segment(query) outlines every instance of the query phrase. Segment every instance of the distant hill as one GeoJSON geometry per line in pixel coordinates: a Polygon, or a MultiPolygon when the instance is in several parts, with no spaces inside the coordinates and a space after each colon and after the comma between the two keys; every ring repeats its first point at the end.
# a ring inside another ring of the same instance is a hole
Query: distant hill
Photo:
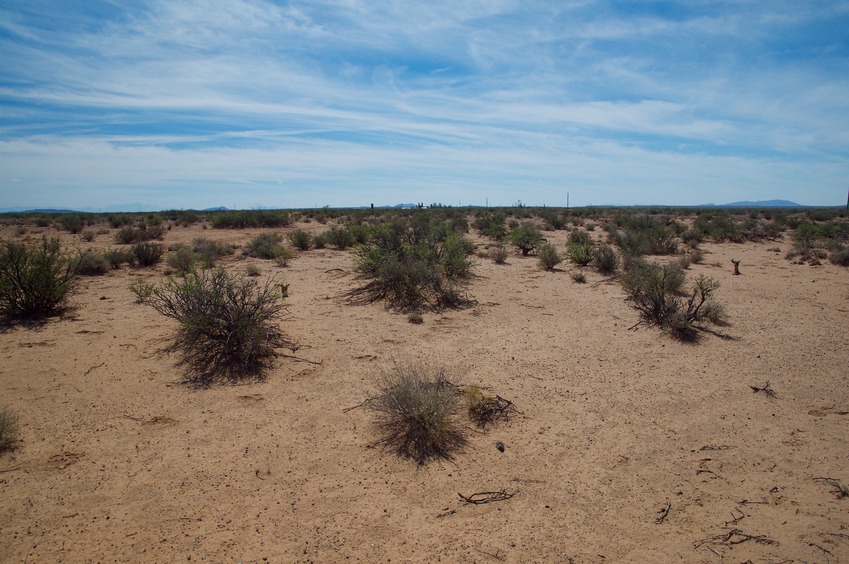
{"type": "Polygon", "coordinates": [[[783,200],[766,200],[764,201],[741,201],[717,205],[715,204],[706,204],[698,207],[714,207],[737,208],[784,208],[807,207],[791,201],[783,200]]]}

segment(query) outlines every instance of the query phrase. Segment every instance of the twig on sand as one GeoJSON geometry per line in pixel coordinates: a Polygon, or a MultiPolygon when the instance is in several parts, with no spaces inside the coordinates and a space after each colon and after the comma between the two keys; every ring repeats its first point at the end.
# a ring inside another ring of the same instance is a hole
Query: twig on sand
{"type": "Polygon", "coordinates": [[[667,501],[665,506],[661,508],[661,509],[657,511],[658,516],[655,520],[655,524],[663,524],[668,516],[671,509],[671,502],[667,501]]]}
{"type": "Polygon", "coordinates": [[[468,496],[466,496],[458,492],[458,494],[464,503],[478,505],[511,499],[517,492],[508,492],[504,489],[494,492],[482,492],[474,493],[468,496]]]}
{"type": "Polygon", "coordinates": [[[749,385],[754,394],[755,393],[763,391],[768,397],[773,398],[777,398],[777,393],[772,389],[769,381],[766,381],[765,385],[761,387],[749,385]]]}

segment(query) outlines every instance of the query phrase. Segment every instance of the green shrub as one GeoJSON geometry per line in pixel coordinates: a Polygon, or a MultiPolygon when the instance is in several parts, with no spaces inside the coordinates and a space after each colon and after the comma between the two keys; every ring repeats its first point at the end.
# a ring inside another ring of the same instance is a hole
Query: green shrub
{"type": "Polygon", "coordinates": [[[82,218],[78,215],[62,215],[59,219],[59,223],[63,229],[73,234],[78,234],[83,230],[84,224],[82,218]]]}
{"type": "Polygon", "coordinates": [[[166,264],[177,271],[183,276],[184,276],[193,270],[199,257],[190,247],[184,245],[180,245],[166,257],[166,264]]]}
{"type": "Polygon", "coordinates": [[[160,225],[155,225],[141,224],[141,227],[133,227],[129,225],[125,225],[118,230],[115,235],[116,242],[122,244],[130,244],[149,241],[162,238],[164,234],[164,228],[160,225]]]}
{"type": "Polygon", "coordinates": [[[546,243],[539,248],[538,252],[538,256],[540,267],[546,270],[553,270],[557,265],[561,263],[563,259],[553,245],[549,243],[546,243]]]}
{"type": "Polygon", "coordinates": [[[245,270],[245,272],[246,276],[253,277],[257,277],[261,275],[261,272],[259,268],[255,265],[248,265],[245,270]]]}
{"type": "Polygon", "coordinates": [[[368,244],[374,230],[369,224],[356,224],[354,225],[350,225],[347,229],[351,236],[352,242],[349,246],[356,244],[368,244]]]}
{"type": "Polygon", "coordinates": [[[585,231],[575,229],[570,232],[569,237],[569,243],[576,244],[592,244],[592,239],[589,234],[585,231]]]}
{"type": "Polygon", "coordinates": [[[312,235],[307,231],[299,229],[288,234],[288,239],[295,248],[302,251],[306,251],[310,249],[312,245],[313,239],[312,235]]]}
{"type": "Polygon", "coordinates": [[[15,448],[19,439],[19,430],[18,419],[16,415],[7,409],[2,409],[0,412],[0,454],[15,448]]]}
{"type": "Polygon", "coordinates": [[[92,276],[105,275],[111,268],[110,263],[103,255],[91,253],[85,253],[80,256],[76,266],[76,270],[79,275],[92,276]]]}
{"type": "Polygon", "coordinates": [[[134,264],[140,267],[149,268],[153,267],[160,262],[165,252],[165,246],[159,243],[149,242],[141,242],[133,245],[131,249],[134,259],[134,264]]]}
{"type": "Polygon", "coordinates": [[[96,233],[90,230],[86,230],[82,232],[81,236],[84,242],[92,242],[95,238],[96,233]]]}
{"type": "Polygon", "coordinates": [[[615,273],[618,267],[619,260],[616,251],[608,245],[602,245],[597,250],[594,259],[595,266],[602,275],[611,275],[615,273]]]}
{"type": "Polygon", "coordinates": [[[131,250],[117,249],[110,249],[103,254],[104,258],[109,264],[112,269],[118,269],[124,264],[133,264],[135,260],[134,255],[131,250]]]}
{"type": "Polygon", "coordinates": [[[470,275],[471,263],[468,256],[473,248],[445,222],[417,219],[404,221],[399,220],[376,230],[369,245],[360,246],[355,252],[355,268],[363,278],[371,280],[363,286],[355,289],[347,294],[352,303],[367,303],[384,300],[390,308],[405,310],[417,310],[428,308],[456,307],[469,302],[459,288],[470,275]]]}
{"type": "Polygon", "coordinates": [[[325,234],[326,233],[322,233],[317,235],[313,237],[313,244],[316,249],[321,249],[325,248],[327,244],[327,240],[325,234]]]}
{"type": "Polygon", "coordinates": [[[523,256],[526,256],[544,242],[542,235],[539,229],[532,224],[526,222],[513,229],[509,235],[509,239],[512,244],[522,251],[523,256]]]}
{"type": "Polygon", "coordinates": [[[335,247],[340,250],[344,250],[354,245],[355,241],[354,237],[348,229],[337,228],[335,227],[324,233],[326,243],[335,247]]]}
{"type": "Polygon", "coordinates": [[[0,250],[0,313],[10,317],[30,317],[41,318],[61,312],[64,308],[66,299],[74,285],[78,261],[69,259],[61,254],[58,239],[48,240],[44,237],[40,244],[32,247],[22,243],[6,242],[0,250]]]}
{"type": "Polygon", "coordinates": [[[218,259],[234,254],[234,249],[233,245],[200,237],[194,240],[192,246],[193,250],[204,267],[209,268],[214,266],[218,259]]]}
{"type": "Polygon", "coordinates": [[[275,324],[285,310],[280,292],[280,285],[270,278],[262,287],[251,279],[231,275],[220,268],[191,273],[179,280],[171,279],[156,288],[142,301],[155,308],[160,314],[178,321],[179,327],[172,350],[181,352],[181,362],[189,366],[204,383],[219,377],[225,377],[230,379],[261,375],[276,355],[275,349],[286,346],[294,350],[296,346],[275,324]]]}
{"type": "Polygon", "coordinates": [[[596,249],[594,244],[587,242],[582,243],[571,243],[567,244],[567,256],[569,257],[570,261],[579,266],[587,266],[595,259],[596,253],[596,249]]]}
{"type": "Polygon", "coordinates": [[[467,443],[466,433],[460,417],[462,405],[456,386],[447,380],[443,371],[412,364],[403,365],[395,362],[391,370],[383,372],[377,379],[377,393],[364,404],[375,414],[375,425],[379,434],[378,444],[395,452],[398,456],[410,458],[422,465],[431,459],[452,459],[455,452],[467,443]]]}
{"type": "Polygon", "coordinates": [[[571,277],[574,282],[582,284],[587,282],[585,274],[582,271],[578,270],[571,273],[571,277]]]}
{"type": "Polygon", "coordinates": [[[243,255],[263,259],[271,260],[276,259],[284,253],[284,249],[280,244],[282,237],[279,233],[262,233],[250,241],[243,251],[243,255]]]}

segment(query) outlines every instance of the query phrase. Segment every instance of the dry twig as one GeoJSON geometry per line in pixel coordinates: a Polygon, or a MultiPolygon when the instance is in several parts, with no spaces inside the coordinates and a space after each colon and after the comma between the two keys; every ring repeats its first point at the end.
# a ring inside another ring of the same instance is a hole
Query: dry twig
{"type": "Polygon", "coordinates": [[[518,492],[508,492],[504,489],[494,492],[479,492],[466,496],[458,492],[459,496],[464,503],[469,504],[480,505],[500,501],[507,500],[513,497],[518,492]]]}
{"type": "Polygon", "coordinates": [[[777,393],[772,389],[769,381],[766,381],[765,385],[761,387],[755,386],[750,385],[750,387],[753,391],[755,393],[763,391],[767,397],[772,398],[777,398],[777,393]]]}
{"type": "Polygon", "coordinates": [[[655,520],[655,524],[663,524],[669,514],[671,507],[671,502],[667,501],[665,506],[661,508],[661,509],[657,511],[658,516],[655,520]]]}

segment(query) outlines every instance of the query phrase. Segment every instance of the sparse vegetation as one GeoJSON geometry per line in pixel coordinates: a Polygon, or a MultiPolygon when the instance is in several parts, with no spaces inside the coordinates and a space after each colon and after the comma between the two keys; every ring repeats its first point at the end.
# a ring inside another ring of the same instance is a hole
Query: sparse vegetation
{"type": "Polygon", "coordinates": [[[166,257],[166,264],[184,276],[193,270],[199,257],[190,247],[184,245],[180,245],[166,257]]]}
{"type": "Polygon", "coordinates": [[[571,277],[574,282],[582,284],[587,282],[585,274],[581,271],[580,270],[576,270],[571,273],[571,277]]]}
{"type": "Polygon", "coordinates": [[[378,444],[394,451],[398,456],[410,458],[422,465],[431,459],[452,459],[454,453],[467,443],[466,432],[460,420],[461,402],[455,385],[448,380],[442,370],[415,364],[403,364],[395,362],[390,370],[381,373],[377,379],[377,393],[364,404],[375,414],[375,424],[379,434],[378,444]]]}
{"type": "Polygon", "coordinates": [[[596,246],[590,242],[570,242],[567,246],[567,254],[571,262],[579,266],[587,266],[596,258],[596,246]]]}
{"type": "Polygon", "coordinates": [[[615,273],[618,267],[619,260],[616,251],[608,245],[601,245],[597,250],[594,258],[594,262],[597,269],[601,274],[609,276],[615,273]]]}
{"type": "Polygon", "coordinates": [[[73,287],[79,261],[62,256],[58,239],[49,240],[44,237],[39,245],[31,246],[23,243],[5,242],[0,250],[0,313],[10,317],[26,317],[41,318],[60,313],[65,307],[66,299],[73,287]]]}
{"type": "Polygon", "coordinates": [[[189,274],[181,280],[170,279],[165,283],[153,288],[150,294],[141,298],[143,302],[154,307],[160,314],[178,321],[179,327],[172,349],[182,353],[182,362],[191,367],[204,382],[220,376],[230,379],[261,375],[275,356],[275,349],[281,347],[296,348],[296,344],[274,324],[285,311],[278,284],[271,278],[262,286],[249,278],[231,275],[220,267],[189,274]]]}
{"type": "Polygon", "coordinates": [[[355,239],[353,234],[347,229],[335,227],[324,233],[324,237],[326,244],[336,247],[339,250],[344,250],[349,248],[355,244],[355,239]]]}
{"type": "Polygon", "coordinates": [[[192,246],[193,250],[197,255],[199,260],[205,268],[213,268],[219,259],[234,254],[234,247],[229,244],[216,241],[201,237],[194,240],[192,246]]]}
{"type": "Polygon", "coordinates": [[[490,257],[494,263],[502,265],[506,263],[509,253],[505,246],[500,244],[490,249],[490,257]]]}
{"type": "Polygon", "coordinates": [[[290,217],[288,212],[277,210],[251,210],[249,211],[231,211],[219,212],[214,215],[212,219],[212,227],[218,229],[274,228],[284,227],[290,224],[290,217]]]}

